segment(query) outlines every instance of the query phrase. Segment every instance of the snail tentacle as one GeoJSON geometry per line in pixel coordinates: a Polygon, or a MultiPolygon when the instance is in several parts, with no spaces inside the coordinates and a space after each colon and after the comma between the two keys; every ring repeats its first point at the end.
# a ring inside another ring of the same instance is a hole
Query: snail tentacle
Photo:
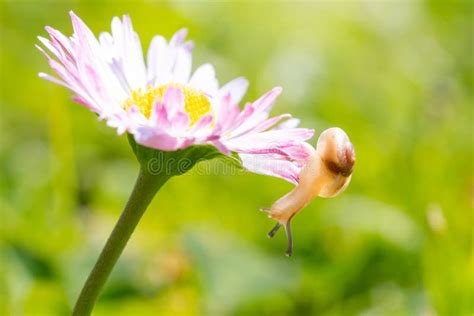
{"type": "Polygon", "coordinates": [[[285,225],[285,229],[287,237],[288,243],[287,249],[285,253],[286,256],[291,256],[293,251],[293,240],[291,228],[291,223],[289,220],[285,225]]]}
{"type": "Polygon", "coordinates": [[[280,222],[279,224],[278,222],[274,227],[267,235],[269,238],[273,238],[274,236],[278,231],[281,226],[280,222]]]}

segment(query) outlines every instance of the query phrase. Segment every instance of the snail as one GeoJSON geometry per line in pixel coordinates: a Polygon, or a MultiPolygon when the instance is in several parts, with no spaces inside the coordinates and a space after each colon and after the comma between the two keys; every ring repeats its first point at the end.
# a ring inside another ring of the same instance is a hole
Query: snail
{"type": "Polygon", "coordinates": [[[276,226],[268,233],[268,237],[272,238],[277,232],[281,226],[285,226],[288,242],[286,253],[287,257],[292,255],[293,243],[291,228],[290,224],[293,217],[299,212],[312,200],[318,196],[327,198],[335,196],[344,191],[350,182],[355,162],[355,153],[354,148],[347,135],[341,128],[330,128],[322,132],[317,142],[316,149],[313,150],[306,162],[299,175],[299,180],[297,186],[291,191],[278,200],[269,208],[261,208],[262,211],[268,212],[268,216],[277,221],[276,226]]]}

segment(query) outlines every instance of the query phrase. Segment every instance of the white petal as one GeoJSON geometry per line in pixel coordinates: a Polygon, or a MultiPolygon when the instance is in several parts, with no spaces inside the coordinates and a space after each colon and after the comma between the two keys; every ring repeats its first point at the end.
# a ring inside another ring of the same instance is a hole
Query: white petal
{"type": "Polygon", "coordinates": [[[173,82],[186,84],[188,81],[190,76],[192,64],[192,56],[190,51],[181,47],[177,52],[175,64],[173,68],[173,82]]]}
{"type": "Polygon", "coordinates": [[[159,84],[163,83],[167,78],[166,76],[169,68],[167,68],[168,60],[168,49],[166,40],[161,36],[155,36],[152,40],[149,47],[147,56],[148,74],[148,82],[153,85],[158,84],[154,81],[159,81],[159,84]]]}
{"type": "Polygon", "coordinates": [[[218,82],[216,78],[215,73],[214,67],[210,64],[205,64],[198,67],[194,73],[190,80],[190,85],[198,89],[202,90],[202,91],[211,95],[215,95],[218,89],[218,82]]]}

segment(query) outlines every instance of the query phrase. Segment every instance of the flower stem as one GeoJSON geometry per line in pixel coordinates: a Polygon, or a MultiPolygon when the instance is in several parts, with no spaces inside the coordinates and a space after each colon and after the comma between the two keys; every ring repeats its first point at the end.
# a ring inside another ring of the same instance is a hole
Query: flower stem
{"type": "Polygon", "coordinates": [[[152,199],[161,187],[171,176],[162,174],[158,175],[153,175],[141,169],[130,197],[120,217],[106,243],[80,294],[73,311],[73,316],[81,316],[90,315],[101,290],[108,278],[113,268],[124,249],[134,230],[152,199]]]}

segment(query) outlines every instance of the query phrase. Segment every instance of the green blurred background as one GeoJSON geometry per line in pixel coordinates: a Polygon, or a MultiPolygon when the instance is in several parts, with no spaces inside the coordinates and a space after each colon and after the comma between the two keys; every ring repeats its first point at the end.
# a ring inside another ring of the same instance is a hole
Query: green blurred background
{"type": "Polygon", "coordinates": [[[264,234],[275,224],[257,209],[269,205],[293,187],[280,179],[251,174],[192,174],[173,179],[159,193],[142,220],[106,286],[93,315],[473,315],[474,260],[472,247],[474,188],[473,163],[473,8],[470,2],[437,3],[413,1],[262,2],[48,1],[1,1],[1,107],[0,184],[1,226],[0,315],[68,315],[83,283],[130,193],[139,167],[126,141],[84,108],[72,102],[68,91],[36,77],[39,71],[51,72],[45,59],[34,47],[37,35],[45,36],[44,25],[51,25],[69,36],[72,31],[67,11],[74,10],[96,33],[109,29],[112,16],[129,13],[145,50],[154,33],[170,37],[178,28],[187,27],[195,44],[194,67],[205,62],[214,62],[221,84],[242,74],[252,83],[244,101],[253,100],[277,84],[285,88],[272,113],[289,112],[302,119],[302,126],[315,128],[318,134],[327,127],[338,126],[346,130],[355,146],[358,160],[351,185],[341,196],[330,200],[317,199],[294,220],[295,252],[292,258],[283,257],[286,241],[283,232],[270,241],[264,234]]]}

